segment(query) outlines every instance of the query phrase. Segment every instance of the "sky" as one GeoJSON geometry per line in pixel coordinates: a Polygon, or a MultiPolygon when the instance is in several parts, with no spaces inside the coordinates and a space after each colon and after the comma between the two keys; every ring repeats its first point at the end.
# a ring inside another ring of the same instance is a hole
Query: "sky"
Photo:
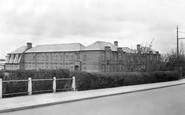
{"type": "Polygon", "coordinates": [[[45,44],[79,43],[87,46],[97,41],[102,41],[111,42],[118,41],[120,47],[125,47],[136,48],[137,43],[145,46],[149,46],[153,38],[155,38],[152,43],[152,49],[156,50],[162,53],[166,53],[176,48],[176,29],[178,24],[180,33],[179,34],[180,37],[185,37],[185,21],[185,0],[0,0],[0,58],[5,58],[6,54],[21,46],[25,46],[27,42],[32,42],[33,46],[45,44]]]}

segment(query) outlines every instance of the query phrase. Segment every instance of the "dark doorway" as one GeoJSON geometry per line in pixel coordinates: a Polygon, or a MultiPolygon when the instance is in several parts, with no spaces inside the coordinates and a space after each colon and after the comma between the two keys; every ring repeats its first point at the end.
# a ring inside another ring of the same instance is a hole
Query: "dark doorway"
{"type": "Polygon", "coordinates": [[[74,67],[75,71],[79,71],[79,66],[78,65],[74,65],[76,66],[74,67]]]}

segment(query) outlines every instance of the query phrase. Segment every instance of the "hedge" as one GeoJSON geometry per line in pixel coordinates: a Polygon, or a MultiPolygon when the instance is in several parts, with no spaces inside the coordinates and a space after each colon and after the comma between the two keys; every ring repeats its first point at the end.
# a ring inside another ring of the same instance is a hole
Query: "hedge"
{"type": "MultiPolygon", "coordinates": [[[[0,77],[4,80],[9,80],[28,79],[29,76],[33,79],[47,79],[55,77],[58,78],[66,78],[70,77],[75,76],[76,80],[76,87],[78,91],[87,90],[115,87],[133,85],[143,84],[161,82],[170,81],[179,79],[178,74],[176,71],[167,71],[147,72],[126,72],[106,73],[92,73],[77,71],[72,71],[60,69],[61,70],[43,70],[35,71],[21,70],[9,72],[9,73],[8,77],[3,74],[4,72],[0,71],[0,77]]],[[[6,93],[23,92],[27,91],[27,82],[22,82],[18,83],[11,83],[3,84],[3,93],[6,93]]],[[[48,89],[52,90],[52,81],[44,81],[40,82],[33,82],[33,91],[44,90],[48,90],[48,89]]],[[[57,81],[58,85],[57,88],[66,88],[71,86],[71,80],[70,82],[62,81],[57,81]]]]}
{"type": "MultiPolygon", "coordinates": [[[[2,72],[1,70],[0,75],[0,77],[4,80],[28,80],[29,77],[33,79],[52,79],[53,77],[60,78],[66,78],[70,77],[70,71],[65,69],[61,69],[59,70],[41,70],[37,71],[33,70],[20,70],[14,71],[2,72]],[[8,73],[8,75],[1,75],[1,73],[8,73]]],[[[3,94],[7,94],[11,93],[22,92],[22,94],[13,94],[8,96],[8,97],[22,95],[27,95],[28,83],[29,82],[11,82],[7,83],[3,83],[3,94]],[[23,93],[24,92],[26,93],[23,93]]],[[[34,81],[32,85],[33,94],[37,94],[42,93],[52,92],[52,85],[53,81],[51,80],[49,81],[34,81]],[[44,90],[48,90],[49,91],[44,91],[44,90]],[[43,92],[38,92],[41,91],[43,92]]],[[[57,81],[56,80],[57,84],[56,88],[59,89],[64,89],[64,91],[69,90],[69,89],[71,85],[72,81],[71,80],[69,81],[57,81]]]]}
{"type": "Polygon", "coordinates": [[[176,71],[158,71],[156,72],[126,72],[108,73],[96,73],[78,72],[71,72],[71,76],[75,76],[76,78],[76,86],[79,91],[86,90],[96,89],[107,88],[122,86],[134,85],[151,83],[162,82],[168,81],[177,80],[179,79],[178,74],[176,71]]]}

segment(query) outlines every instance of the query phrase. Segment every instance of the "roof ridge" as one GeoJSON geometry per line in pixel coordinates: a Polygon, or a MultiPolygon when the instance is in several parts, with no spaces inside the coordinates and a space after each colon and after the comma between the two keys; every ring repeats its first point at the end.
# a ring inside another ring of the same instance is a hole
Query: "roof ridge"
{"type": "Polygon", "coordinates": [[[36,46],[40,46],[53,45],[62,45],[73,44],[77,44],[84,45],[80,43],[62,43],[60,44],[46,44],[38,45],[36,46]]]}

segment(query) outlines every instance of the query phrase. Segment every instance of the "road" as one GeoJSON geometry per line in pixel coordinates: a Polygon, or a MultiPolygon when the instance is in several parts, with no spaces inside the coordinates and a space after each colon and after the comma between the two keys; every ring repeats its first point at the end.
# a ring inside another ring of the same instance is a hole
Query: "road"
{"type": "Polygon", "coordinates": [[[185,113],[185,85],[180,85],[176,86],[168,87],[163,88],[150,90],[131,93],[108,96],[90,99],[72,102],[47,106],[35,108],[23,110],[14,112],[14,114],[12,112],[8,113],[2,113],[2,115],[57,115],[110,115],[184,115],[185,113]]]}

